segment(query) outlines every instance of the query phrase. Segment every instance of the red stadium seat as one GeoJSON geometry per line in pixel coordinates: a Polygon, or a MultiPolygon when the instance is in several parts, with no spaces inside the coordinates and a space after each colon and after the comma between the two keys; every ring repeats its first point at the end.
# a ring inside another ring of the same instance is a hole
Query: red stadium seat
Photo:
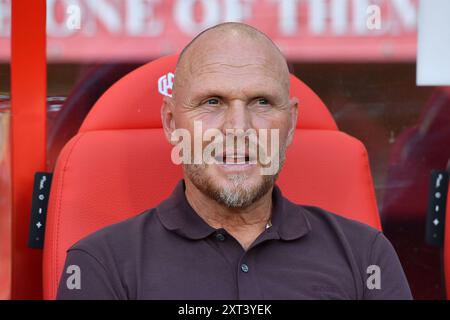
{"type": "MultiPolygon", "coordinates": [[[[168,72],[174,72],[177,56],[170,56],[156,60],[132,72],[113,85],[98,101],[88,115],[78,133],[64,148],[59,156],[54,174],[47,220],[44,254],[44,299],[54,299],[68,248],[81,238],[105,226],[128,218],[156,205],[170,194],[176,183],[182,176],[182,169],[171,162],[170,154],[171,148],[165,138],[161,126],[160,111],[162,96],[158,91],[158,83],[162,90],[168,89],[168,72]]],[[[284,194],[293,201],[304,204],[315,205],[344,216],[364,222],[376,228],[381,228],[366,149],[358,140],[339,131],[329,111],[317,95],[296,77],[291,76],[291,94],[300,98],[299,117],[294,143],[288,150],[287,160],[278,182],[284,194]]]]}

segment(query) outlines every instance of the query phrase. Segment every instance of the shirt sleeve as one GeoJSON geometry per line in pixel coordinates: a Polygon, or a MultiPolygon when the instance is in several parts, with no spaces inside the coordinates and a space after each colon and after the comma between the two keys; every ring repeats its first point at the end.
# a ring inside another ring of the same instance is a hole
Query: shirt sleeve
{"type": "Polygon", "coordinates": [[[366,270],[365,271],[365,284],[364,299],[369,300],[412,300],[412,295],[407,280],[395,250],[387,238],[380,232],[377,235],[373,243],[366,270]]]}
{"type": "Polygon", "coordinates": [[[65,264],[59,284],[57,295],[57,300],[115,300],[121,298],[115,289],[115,285],[112,277],[103,264],[95,257],[86,251],[78,249],[72,249],[68,251],[65,264]]]}

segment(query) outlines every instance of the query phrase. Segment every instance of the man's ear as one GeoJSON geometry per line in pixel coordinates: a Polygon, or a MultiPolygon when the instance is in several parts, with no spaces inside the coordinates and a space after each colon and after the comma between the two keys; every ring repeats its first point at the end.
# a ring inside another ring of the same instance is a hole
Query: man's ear
{"type": "Polygon", "coordinates": [[[288,134],[287,138],[287,142],[286,146],[288,146],[292,143],[295,132],[296,126],[297,128],[298,112],[298,98],[296,97],[292,97],[289,101],[289,106],[290,118],[291,120],[288,134]]]}
{"type": "Polygon", "coordinates": [[[171,140],[172,132],[176,129],[174,115],[174,107],[173,98],[168,96],[164,96],[163,101],[163,103],[161,109],[161,114],[162,126],[164,130],[165,136],[169,143],[173,144],[171,140]]]}

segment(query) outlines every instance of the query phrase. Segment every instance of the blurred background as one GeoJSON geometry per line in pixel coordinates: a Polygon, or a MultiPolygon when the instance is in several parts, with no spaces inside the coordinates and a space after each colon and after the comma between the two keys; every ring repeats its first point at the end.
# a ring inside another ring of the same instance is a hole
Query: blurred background
{"type": "MultiPolygon", "coordinates": [[[[177,52],[201,30],[224,21],[241,21],[256,27],[271,37],[286,55],[292,72],[307,84],[321,97],[332,113],[340,129],[362,141],[368,150],[376,194],[384,231],[397,250],[415,298],[422,299],[445,299],[442,259],[442,248],[425,244],[425,220],[428,203],[428,191],[431,171],[446,168],[450,158],[450,88],[442,86],[416,86],[417,29],[419,1],[409,0],[148,0],[47,0],[47,133],[48,171],[52,171],[59,151],[76,132],[84,118],[101,94],[117,80],[132,70],[158,57],[177,52]]],[[[9,281],[10,237],[11,232],[10,203],[11,182],[9,157],[10,151],[9,127],[10,123],[10,67],[11,0],[0,0],[0,238],[0,282],[4,285],[9,281]]],[[[0,298],[7,298],[7,292],[0,292],[0,298]]]]}

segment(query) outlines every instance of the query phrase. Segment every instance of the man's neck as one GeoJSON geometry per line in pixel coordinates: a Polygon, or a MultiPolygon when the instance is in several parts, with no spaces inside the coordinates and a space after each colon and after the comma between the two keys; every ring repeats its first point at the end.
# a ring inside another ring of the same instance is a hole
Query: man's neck
{"type": "Polygon", "coordinates": [[[187,200],[191,206],[204,221],[212,227],[217,229],[222,228],[232,235],[241,245],[246,250],[265,229],[271,217],[272,205],[272,187],[264,196],[248,207],[242,209],[230,208],[224,206],[202,193],[189,179],[185,179],[186,188],[185,192],[187,200]]]}

